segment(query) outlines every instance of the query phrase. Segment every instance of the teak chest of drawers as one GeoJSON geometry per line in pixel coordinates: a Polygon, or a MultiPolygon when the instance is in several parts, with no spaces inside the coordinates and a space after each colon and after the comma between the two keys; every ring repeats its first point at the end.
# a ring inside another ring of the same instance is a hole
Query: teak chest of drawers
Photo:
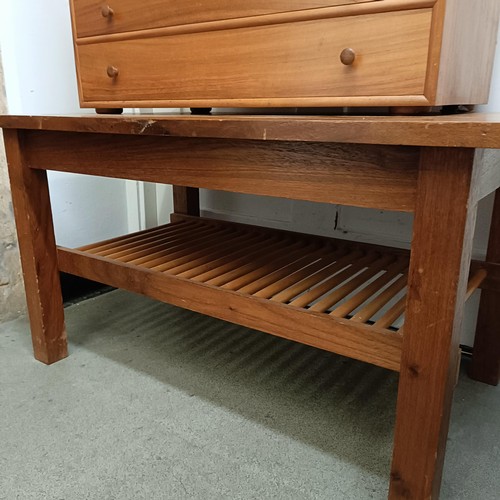
{"type": "Polygon", "coordinates": [[[460,359],[459,340],[464,301],[478,287],[483,288],[471,375],[476,379],[493,384],[499,383],[500,363],[500,156],[483,148],[500,148],[500,116],[468,114],[450,117],[382,117],[216,116],[210,117],[162,116],[2,117],[14,206],[36,359],[50,364],[68,355],[58,271],[64,271],[143,294],[170,303],[400,372],[394,451],[389,493],[390,499],[425,499],[438,497],[453,390],[460,359]],[[171,224],[75,249],[55,247],[46,169],[174,184],[174,212],[171,224]],[[197,187],[412,212],[415,216],[411,252],[200,218],[197,187]],[[497,189],[486,262],[471,261],[472,239],[478,200],[497,189]],[[399,328],[393,321],[404,316],[404,326],[399,328]]]}
{"type": "Polygon", "coordinates": [[[473,105],[486,102],[488,98],[500,7],[498,0],[246,0],[205,0],[197,2],[182,2],[171,0],[108,0],[71,0],[79,89],[81,106],[99,108],[150,107],[275,107],[413,106],[473,105]]]}

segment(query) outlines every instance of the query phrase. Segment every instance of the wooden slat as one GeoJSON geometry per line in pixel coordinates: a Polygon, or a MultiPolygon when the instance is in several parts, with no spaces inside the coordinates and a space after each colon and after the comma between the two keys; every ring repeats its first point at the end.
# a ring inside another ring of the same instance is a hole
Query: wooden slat
{"type": "Polygon", "coordinates": [[[142,265],[146,267],[153,267],[164,262],[169,258],[173,258],[184,255],[186,250],[192,249],[195,243],[197,249],[206,248],[210,246],[212,242],[218,240],[225,235],[238,234],[242,234],[235,228],[230,228],[224,227],[217,231],[214,229],[207,229],[207,232],[195,231],[197,232],[185,236],[181,243],[167,248],[162,248],[143,257],[130,260],[128,262],[135,265],[142,265]]]}
{"type": "Polygon", "coordinates": [[[388,328],[404,313],[405,309],[406,300],[406,296],[404,296],[396,302],[385,314],[374,323],[374,326],[378,328],[388,328]]]}
{"type": "MultiPolygon", "coordinates": [[[[248,262],[248,258],[244,257],[239,259],[224,266],[219,267],[198,275],[191,278],[195,281],[204,282],[212,284],[212,285],[219,286],[218,280],[221,279],[221,282],[224,283],[226,279],[226,273],[230,273],[234,270],[238,270],[238,273],[241,268],[240,266],[248,262]]],[[[254,252],[258,256],[260,252],[254,252]]]]}
{"type": "Polygon", "coordinates": [[[487,271],[484,269],[479,269],[469,280],[466,295],[466,300],[468,300],[486,278],[487,276],[487,271]]]}
{"type": "Polygon", "coordinates": [[[273,297],[271,294],[275,289],[274,285],[270,285],[269,287],[258,292],[257,296],[265,298],[269,298],[274,301],[285,303],[296,297],[305,291],[345,268],[351,264],[354,260],[363,256],[363,252],[359,250],[355,250],[342,255],[339,259],[323,268],[322,266],[321,270],[291,286],[278,292],[273,297]]]}
{"type": "Polygon", "coordinates": [[[159,252],[165,252],[172,253],[174,250],[179,251],[183,248],[192,248],[194,243],[201,248],[210,244],[211,241],[215,241],[225,234],[235,234],[228,227],[217,232],[212,228],[206,228],[175,236],[171,238],[160,239],[150,242],[145,245],[137,244],[122,251],[114,253],[99,253],[100,256],[106,256],[114,259],[123,260],[129,262],[138,262],[143,258],[150,260],[152,256],[159,252]]]}
{"type": "Polygon", "coordinates": [[[381,258],[374,262],[365,270],[360,273],[343,285],[330,293],[316,303],[310,306],[310,309],[315,311],[324,312],[354,291],[362,285],[384,270],[388,264],[394,261],[395,257],[391,255],[383,255],[381,258]]]}
{"type": "Polygon", "coordinates": [[[232,290],[236,290],[265,276],[267,276],[276,269],[280,269],[281,267],[293,262],[298,259],[303,258],[305,253],[314,251],[314,247],[312,244],[309,246],[300,246],[295,252],[293,248],[289,247],[280,251],[276,258],[270,255],[260,259],[253,265],[246,266],[245,270],[246,272],[232,279],[221,285],[225,289],[232,290]]]}
{"type": "MultiPolygon", "coordinates": [[[[208,276],[215,278],[224,280],[226,275],[232,272],[236,269],[242,269],[242,264],[249,266],[257,266],[259,257],[265,252],[269,252],[270,257],[283,252],[283,246],[288,243],[276,237],[262,241],[258,241],[251,245],[245,245],[237,253],[231,253],[227,259],[223,259],[222,263],[216,260],[210,262],[196,267],[182,273],[176,274],[180,277],[191,279],[196,281],[205,282],[209,280],[208,276]]],[[[294,245],[302,245],[305,243],[297,242],[294,245]]]]}
{"type": "Polygon", "coordinates": [[[407,271],[399,278],[380,294],[372,300],[367,303],[363,308],[354,314],[351,320],[355,322],[366,322],[371,318],[397,295],[400,291],[404,289],[407,284],[407,271]]]}
{"type": "Polygon", "coordinates": [[[364,288],[343,304],[333,310],[330,314],[337,317],[345,317],[371,297],[372,297],[383,287],[391,281],[408,267],[408,261],[401,259],[388,266],[386,272],[364,288]]]}
{"type": "Polygon", "coordinates": [[[195,232],[184,229],[183,231],[177,231],[173,233],[166,234],[164,233],[154,237],[148,237],[132,243],[128,243],[124,245],[117,246],[114,248],[96,252],[91,251],[90,253],[96,253],[101,256],[107,256],[114,259],[123,258],[127,260],[150,254],[157,248],[162,248],[171,247],[178,242],[185,241],[187,235],[203,236],[203,234],[208,234],[213,235],[213,229],[209,228],[205,228],[195,232]]]}
{"type": "MultiPolygon", "coordinates": [[[[325,236],[316,235],[309,233],[303,233],[287,230],[254,225],[230,221],[226,221],[204,217],[194,217],[181,215],[176,217],[176,221],[183,220],[194,220],[209,224],[226,225],[236,228],[240,228],[244,230],[256,230],[263,232],[288,236],[295,238],[299,237],[312,241],[316,241],[320,245],[330,245],[334,248],[347,248],[351,251],[357,250],[366,253],[370,251],[376,251],[382,254],[392,254],[409,258],[410,250],[370,243],[365,243],[358,241],[355,242],[342,239],[325,236]]],[[[483,267],[483,263],[479,263],[479,267],[483,267]]]]}
{"type": "Polygon", "coordinates": [[[206,249],[187,254],[186,256],[171,262],[166,263],[158,266],[154,266],[154,269],[172,274],[177,274],[202,264],[207,263],[216,259],[220,262],[224,262],[226,257],[230,256],[237,250],[245,247],[256,241],[263,241],[267,238],[272,238],[268,235],[256,234],[245,234],[221,241],[206,249]]]}
{"type": "MultiPolygon", "coordinates": [[[[350,266],[346,268],[312,289],[308,292],[293,300],[290,305],[297,307],[304,307],[311,303],[320,297],[348,279],[353,276],[365,267],[379,258],[379,254],[376,252],[371,252],[358,260],[353,262],[350,266]]],[[[273,300],[277,300],[275,297],[273,300]]]]}
{"type": "Polygon", "coordinates": [[[320,271],[334,264],[349,251],[345,248],[341,248],[326,256],[323,256],[316,261],[290,274],[286,274],[277,281],[271,276],[268,278],[269,282],[265,278],[247,286],[239,290],[243,293],[248,293],[264,299],[268,299],[274,295],[280,293],[294,285],[309,279],[320,271]]]}
{"type": "Polygon", "coordinates": [[[104,250],[108,248],[112,248],[114,244],[122,244],[127,242],[127,240],[131,242],[141,240],[146,237],[161,233],[167,230],[175,230],[176,226],[187,225],[193,221],[185,220],[175,222],[175,226],[172,224],[168,224],[156,227],[157,228],[147,229],[132,233],[126,236],[121,235],[117,237],[102,241],[97,242],[80,247],[80,251],[93,251],[97,252],[100,250],[104,250]]]}
{"type": "Polygon", "coordinates": [[[315,259],[310,259],[308,255],[292,263],[239,289],[240,293],[245,293],[252,294],[259,297],[267,298],[310,276],[338,259],[342,255],[346,253],[346,249],[338,250],[332,253],[333,249],[326,248],[322,248],[314,253],[315,259]]]}
{"type": "Polygon", "coordinates": [[[296,241],[293,245],[280,240],[277,244],[267,248],[258,248],[250,254],[246,255],[232,263],[220,267],[216,272],[206,273],[196,277],[196,281],[202,281],[217,286],[222,286],[231,281],[252,272],[257,269],[265,262],[270,263],[271,259],[274,267],[288,245],[291,245],[292,254],[303,253],[308,247],[307,243],[303,241],[296,241]]]}
{"type": "Polygon", "coordinates": [[[170,247],[162,248],[146,256],[128,261],[131,264],[138,265],[149,268],[155,268],[164,264],[170,263],[175,259],[180,259],[191,256],[194,245],[196,249],[200,255],[203,255],[203,251],[207,251],[215,246],[219,245],[221,236],[225,234],[233,238],[242,237],[241,231],[231,231],[228,227],[226,230],[221,233],[214,234],[210,233],[199,239],[194,235],[187,237],[181,244],[170,247]]]}
{"type": "Polygon", "coordinates": [[[113,252],[120,251],[121,249],[134,248],[136,245],[145,243],[173,235],[192,234],[196,229],[198,227],[202,230],[214,230],[205,226],[196,226],[195,224],[187,224],[180,226],[176,225],[167,228],[163,227],[162,231],[151,230],[147,230],[147,232],[139,232],[124,236],[121,240],[115,239],[112,243],[108,243],[103,245],[98,245],[87,249],[83,246],[80,250],[98,254],[102,256],[111,254],[113,252]]]}

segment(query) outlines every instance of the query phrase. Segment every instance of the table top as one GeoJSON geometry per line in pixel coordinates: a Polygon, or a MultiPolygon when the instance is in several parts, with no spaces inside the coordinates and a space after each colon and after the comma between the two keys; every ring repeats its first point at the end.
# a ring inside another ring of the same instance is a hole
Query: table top
{"type": "Polygon", "coordinates": [[[317,115],[311,116],[289,115],[230,114],[214,114],[207,116],[196,116],[179,114],[127,115],[103,115],[89,114],[61,116],[22,116],[6,115],[0,116],[0,127],[15,129],[80,132],[182,137],[238,139],[280,141],[325,142],[417,146],[484,148],[500,149],[500,113],[490,114],[472,112],[455,115],[409,116],[389,116],[317,115]]]}

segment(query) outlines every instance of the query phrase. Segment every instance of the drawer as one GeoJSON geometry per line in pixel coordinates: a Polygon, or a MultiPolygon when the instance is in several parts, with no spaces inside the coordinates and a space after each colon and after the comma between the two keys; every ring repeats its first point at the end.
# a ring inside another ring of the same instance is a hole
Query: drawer
{"type": "Polygon", "coordinates": [[[90,36],[140,30],[186,24],[262,15],[333,6],[372,2],[381,0],[232,0],[203,0],[194,2],[190,1],[168,0],[110,0],[106,3],[101,0],[73,0],[73,6],[77,38],[90,36]],[[111,16],[109,8],[113,11],[111,16]]]}
{"type": "Polygon", "coordinates": [[[306,98],[308,105],[315,105],[313,99],[348,96],[392,96],[423,95],[428,57],[432,9],[420,9],[254,27],[77,45],[82,104],[93,108],[92,104],[110,102],[137,107],[146,103],[171,106],[193,100],[202,100],[221,105],[220,99],[230,105],[259,99],[264,100],[306,98]],[[344,66],[339,56],[347,47],[355,52],[354,63],[344,66]],[[108,76],[108,68],[115,68],[115,76],[108,76]]]}

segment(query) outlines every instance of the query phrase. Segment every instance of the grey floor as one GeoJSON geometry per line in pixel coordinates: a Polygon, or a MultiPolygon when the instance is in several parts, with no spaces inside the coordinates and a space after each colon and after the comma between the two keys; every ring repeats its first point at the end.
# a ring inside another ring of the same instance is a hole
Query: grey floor
{"type": "MultiPolygon", "coordinates": [[[[0,499],[20,499],[381,499],[386,498],[398,377],[391,372],[219,321],[118,290],[66,309],[71,356],[49,368],[33,360],[26,319],[0,325],[0,499]]],[[[441,499],[494,500],[500,498],[500,389],[473,382],[462,373],[455,397],[441,499]]]]}

